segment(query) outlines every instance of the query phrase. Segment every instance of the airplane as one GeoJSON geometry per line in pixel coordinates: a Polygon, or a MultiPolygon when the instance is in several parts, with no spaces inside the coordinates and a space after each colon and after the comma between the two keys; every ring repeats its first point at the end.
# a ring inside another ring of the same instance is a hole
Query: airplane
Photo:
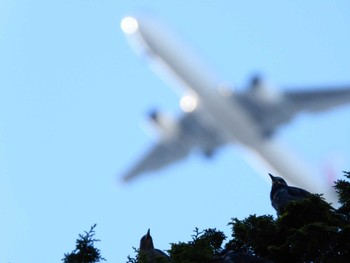
{"type": "Polygon", "coordinates": [[[268,171],[284,178],[290,183],[317,193],[324,193],[325,198],[332,201],[336,200],[333,188],[312,177],[307,167],[297,158],[275,141],[273,135],[280,126],[292,120],[295,115],[303,111],[312,112],[320,112],[337,106],[344,105],[350,102],[350,87],[332,87],[307,90],[293,90],[281,92],[270,88],[258,77],[254,77],[249,88],[244,93],[233,90],[228,83],[224,81],[187,46],[162,23],[153,17],[145,15],[124,17],[121,22],[121,27],[134,51],[140,56],[148,61],[150,65],[160,76],[164,77],[177,87],[182,88],[184,96],[180,99],[180,106],[184,113],[177,121],[156,110],[149,112],[150,121],[159,129],[161,135],[158,142],[140,159],[138,163],[122,176],[124,181],[129,181],[143,174],[153,172],[185,158],[196,149],[209,157],[213,155],[217,149],[230,143],[241,145],[249,152],[254,163],[265,166],[268,171]]]}

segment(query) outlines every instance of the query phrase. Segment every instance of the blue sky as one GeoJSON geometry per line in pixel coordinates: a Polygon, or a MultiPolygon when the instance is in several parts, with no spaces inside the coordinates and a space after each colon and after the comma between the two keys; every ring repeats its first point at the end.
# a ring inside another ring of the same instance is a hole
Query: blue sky
{"type": "MultiPolygon", "coordinates": [[[[97,222],[96,235],[101,241],[97,245],[108,262],[125,262],[128,255],[133,255],[133,246],[138,247],[139,239],[150,228],[157,248],[170,249],[169,243],[190,240],[193,229],[215,227],[229,235],[230,230],[227,224],[232,217],[244,218],[250,214],[275,214],[269,202],[270,185],[252,168],[246,163],[240,147],[225,147],[209,162],[198,155],[192,155],[187,160],[151,175],[142,177],[130,185],[121,185],[118,178],[155,141],[142,129],[146,111],[155,107],[171,112],[175,115],[180,113],[177,94],[161,80],[133,53],[120,29],[120,22],[123,17],[143,10],[154,13],[173,27],[228,81],[232,82],[238,89],[243,89],[252,73],[259,72],[278,89],[293,88],[314,88],[350,84],[350,4],[346,1],[263,1],[161,1],[59,0],[41,1],[0,0],[0,240],[0,262],[59,262],[64,253],[73,250],[77,236],[97,222]]],[[[342,107],[319,115],[301,114],[290,123],[279,130],[275,136],[321,173],[329,166],[333,167],[340,178],[342,170],[349,170],[350,162],[350,107],[342,107]]]]}

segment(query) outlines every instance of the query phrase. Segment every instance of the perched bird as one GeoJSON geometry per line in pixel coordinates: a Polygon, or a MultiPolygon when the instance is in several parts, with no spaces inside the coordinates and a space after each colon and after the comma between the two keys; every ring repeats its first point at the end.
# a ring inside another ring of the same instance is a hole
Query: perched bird
{"type": "Polygon", "coordinates": [[[147,233],[141,238],[139,252],[145,256],[148,262],[152,263],[153,262],[170,262],[170,258],[169,257],[166,253],[161,250],[157,249],[155,249],[153,244],[153,240],[150,234],[150,229],[148,229],[147,233]]]}
{"type": "Polygon", "coordinates": [[[311,193],[303,189],[295,187],[289,186],[288,186],[286,182],[283,178],[275,176],[274,176],[269,173],[270,178],[271,176],[272,182],[272,186],[270,194],[270,197],[271,203],[274,208],[277,212],[278,215],[280,215],[291,201],[295,201],[303,199],[311,195],[311,193]]]}

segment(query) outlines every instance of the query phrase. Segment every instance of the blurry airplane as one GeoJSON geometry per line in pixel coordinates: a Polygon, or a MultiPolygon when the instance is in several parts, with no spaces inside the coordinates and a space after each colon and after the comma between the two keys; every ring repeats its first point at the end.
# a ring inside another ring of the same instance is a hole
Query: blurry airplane
{"type": "Polygon", "coordinates": [[[243,93],[236,92],[214,74],[199,58],[174,36],[170,32],[161,22],[147,16],[126,17],[121,21],[121,26],[132,46],[139,55],[146,58],[158,73],[163,77],[172,77],[172,85],[175,81],[185,90],[185,94],[180,101],[180,107],[185,112],[179,120],[174,120],[157,111],[150,112],[150,119],[162,135],[157,144],[153,146],[137,164],[123,176],[124,181],[129,181],[142,173],[154,171],[186,157],[194,149],[198,149],[207,156],[211,156],[217,148],[229,143],[234,143],[242,145],[254,154],[254,159],[261,161],[269,166],[268,171],[283,177],[291,183],[309,190],[327,195],[331,188],[314,179],[303,165],[285,149],[272,139],[273,134],[279,126],[291,120],[294,115],[301,111],[317,112],[350,102],[350,87],[299,91],[287,91],[282,93],[270,89],[258,78],[253,78],[250,89],[243,93]]]}

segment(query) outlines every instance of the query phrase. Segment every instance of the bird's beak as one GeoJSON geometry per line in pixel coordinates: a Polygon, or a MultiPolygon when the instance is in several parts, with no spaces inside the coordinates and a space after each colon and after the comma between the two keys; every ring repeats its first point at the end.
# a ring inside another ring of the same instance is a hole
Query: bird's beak
{"type": "Polygon", "coordinates": [[[269,175],[272,181],[276,180],[275,179],[275,177],[271,174],[269,172],[269,175]]]}
{"type": "Polygon", "coordinates": [[[150,236],[150,229],[148,229],[147,233],[147,237],[150,236]]]}

